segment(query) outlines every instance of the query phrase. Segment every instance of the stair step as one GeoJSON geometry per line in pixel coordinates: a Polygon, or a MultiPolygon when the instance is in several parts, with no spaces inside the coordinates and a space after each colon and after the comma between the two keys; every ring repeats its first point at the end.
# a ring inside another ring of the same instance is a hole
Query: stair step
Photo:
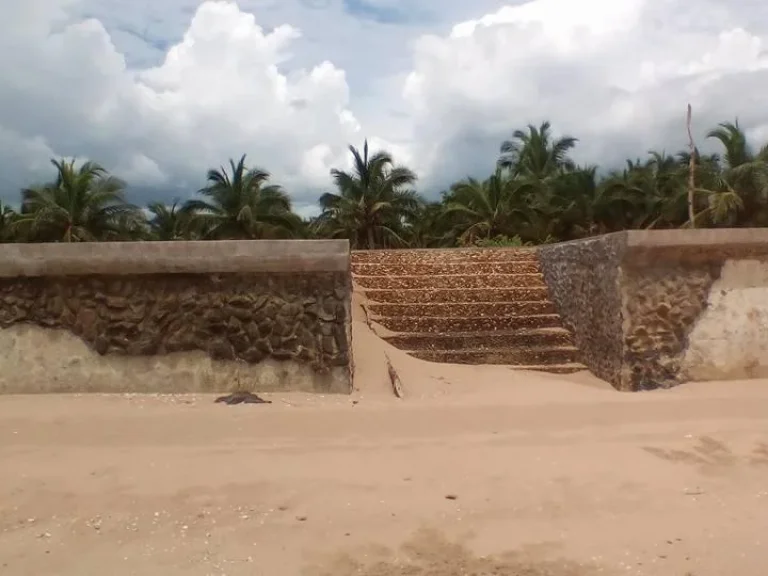
{"type": "Polygon", "coordinates": [[[480,289],[476,288],[466,289],[462,288],[448,289],[404,289],[382,290],[377,289],[365,290],[365,298],[372,302],[385,303],[410,303],[487,302],[536,301],[548,300],[549,296],[547,288],[545,286],[532,288],[486,288],[480,289]]]}
{"type": "Polygon", "coordinates": [[[390,344],[417,358],[434,362],[475,365],[486,364],[504,365],[516,370],[530,370],[564,374],[585,370],[570,332],[563,328],[541,273],[536,249],[474,248],[469,249],[353,251],[351,269],[355,287],[364,293],[370,319],[395,334],[383,338],[390,344]]]}
{"type": "Polygon", "coordinates": [[[423,263],[460,262],[486,262],[491,261],[495,262],[518,261],[537,261],[538,255],[536,248],[472,248],[468,249],[424,249],[353,251],[351,256],[353,264],[364,263],[423,263]]]}
{"type": "Polygon", "coordinates": [[[492,331],[439,334],[431,333],[422,333],[400,334],[383,338],[390,344],[399,349],[412,351],[429,350],[484,350],[503,349],[520,346],[525,347],[546,345],[551,346],[573,346],[573,340],[571,334],[563,328],[537,328],[512,331],[492,331]]]}
{"type": "Polygon", "coordinates": [[[571,363],[579,361],[579,350],[572,346],[546,347],[534,347],[536,346],[493,350],[485,349],[453,350],[426,350],[406,351],[412,356],[424,360],[443,363],[463,364],[541,365],[571,363]]]}
{"type": "Polygon", "coordinates": [[[545,300],[543,301],[494,302],[450,303],[434,303],[412,304],[376,303],[367,305],[370,313],[376,316],[395,317],[412,316],[451,317],[470,317],[483,318],[521,315],[525,316],[556,313],[552,302],[545,300]]]}
{"type": "Polygon", "coordinates": [[[555,374],[570,374],[587,370],[586,366],[580,363],[575,362],[571,363],[546,365],[526,365],[510,366],[511,369],[516,370],[522,370],[537,371],[555,374]]]}
{"type": "Polygon", "coordinates": [[[422,275],[384,276],[354,275],[354,282],[364,289],[385,289],[389,290],[406,289],[436,289],[509,288],[524,287],[528,288],[541,287],[546,287],[541,273],[529,274],[461,274],[428,276],[422,275]]]}
{"type": "Polygon", "coordinates": [[[508,331],[530,328],[556,328],[561,327],[561,318],[556,314],[541,314],[543,315],[479,317],[441,317],[419,316],[380,317],[375,319],[377,323],[389,330],[400,333],[443,333],[495,331],[499,330],[508,331]]]}
{"type": "Polygon", "coordinates": [[[492,262],[445,263],[352,263],[352,271],[353,275],[370,276],[425,276],[467,274],[516,274],[537,273],[541,270],[537,261],[516,261],[502,262],[490,261],[492,262]]]}

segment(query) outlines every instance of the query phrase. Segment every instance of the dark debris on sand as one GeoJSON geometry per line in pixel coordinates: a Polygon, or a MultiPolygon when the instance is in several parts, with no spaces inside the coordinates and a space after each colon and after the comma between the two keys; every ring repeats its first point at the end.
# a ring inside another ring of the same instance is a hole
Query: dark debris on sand
{"type": "Polygon", "coordinates": [[[218,397],[215,401],[215,403],[224,403],[230,405],[245,403],[248,404],[269,404],[271,401],[266,400],[251,392],[241,391],[218,397]]]}

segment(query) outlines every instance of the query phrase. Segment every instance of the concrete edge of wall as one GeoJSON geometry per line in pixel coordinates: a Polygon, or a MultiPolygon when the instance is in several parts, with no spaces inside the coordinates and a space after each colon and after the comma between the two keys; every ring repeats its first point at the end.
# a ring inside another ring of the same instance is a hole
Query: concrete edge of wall
{"type": "Polygon", "coordinates": [[[733,246],[741,248],[746,245],[768,245],[768,228],[721,228],[719,229],[684,229],[662,230],[635,230],[627,231],[627,245],[630,249],[638,247],[645,248],[658,248],[693,247],[700,248],[709,247],[721,249],[733,246]]]}
{"type": "Polygon", "coordinates": [[[768,257],[768,229],[753,228],[731,229],[647,230],[627,231],[627,246],[623,261],[630,265],[642,266],[652,262],[665,261],[682,265],[687,263],[699,265],[705,262],[718,265],[730,258],[747,258],[764,259],[768,257]]]}
{"type": "Polygon", "coordinates": [[[295,273],[348,272],[350,265],[350,250],[348,240],[227,240],[221,241],[123,242],[16,244],[0,244],[0,277],[24,277],[94,275],[200,274],[233,273],[295,273]]]}

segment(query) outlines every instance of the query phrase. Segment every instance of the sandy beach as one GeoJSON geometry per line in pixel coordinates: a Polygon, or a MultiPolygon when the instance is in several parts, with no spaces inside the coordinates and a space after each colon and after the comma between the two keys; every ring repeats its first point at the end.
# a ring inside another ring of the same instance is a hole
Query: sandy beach
{"type": "Polygon", "coordinates": [[[622,395],[587,373],[563,376],[514,371],[502,366],[453,366],[420,362],[386,346],[357,319],[355,325],[356,392],[352,396],[268,395],[271,404],[226,406],[207,396],[9,396],[0,398],[0,573],[12,575],[182,575],[437,576],[441,575],[556,576],[619,574],[671,576],[762,575],[768,559],[768,382],[691,383],[666,391],[622,395]],[[385,367],[385,350],[402,379],[405,398],[394,398],[385,367]]]}

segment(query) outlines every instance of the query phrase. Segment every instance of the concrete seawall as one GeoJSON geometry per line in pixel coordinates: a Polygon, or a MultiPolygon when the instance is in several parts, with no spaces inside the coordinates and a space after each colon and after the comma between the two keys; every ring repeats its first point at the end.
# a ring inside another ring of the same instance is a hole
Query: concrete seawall
{"type": "Polygon", "coordinates": [[[351,389],[351,293],[349,245],[347,241],[279,241],[162,242],[0,245],[0,393],[69,392],[219,392],[243,389],[254,391],[294,390],[349,393],[351,389]]]}
{"type": "Polygon", "coordinates": [[[737,379],[768,376],[768,229],[705,229],[700,230],[629,231],[577,241],[542,247],[540,253],[543,272],[552,297],[567,327],[572,330],[585,363],[596,375],[609,381],[622,390],[638,390],[669,386],[683,381],[737,379]]]}

